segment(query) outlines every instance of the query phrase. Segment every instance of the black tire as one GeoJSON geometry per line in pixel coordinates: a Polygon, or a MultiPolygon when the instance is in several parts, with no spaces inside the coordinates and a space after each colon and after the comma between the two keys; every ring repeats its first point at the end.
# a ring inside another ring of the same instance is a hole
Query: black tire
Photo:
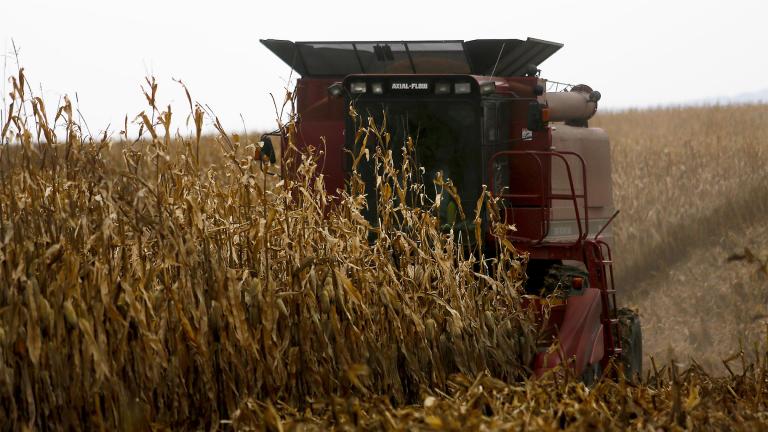
{"type": "Polygon", "coordinates": [[[618,315],[620,326],[622,345],[622,352],[620,357],[620,361],[624,368],[625,377],[629,380],[642,379],[642,361],[643,357],[642,348],[642,333],[638,313],[628,308],[622,308],[618,310],[618,315]]]}
{"type": "Polygon", "coordinates": [[[602,378],[603,370],[599,360],[598,362],[588,365],[580,377],[582,381],[586,387],[591,388],[602,378]]]}

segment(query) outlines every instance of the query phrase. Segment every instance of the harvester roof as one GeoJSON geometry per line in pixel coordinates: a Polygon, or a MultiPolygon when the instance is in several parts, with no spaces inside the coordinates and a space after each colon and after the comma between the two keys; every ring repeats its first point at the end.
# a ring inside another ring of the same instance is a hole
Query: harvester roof
{"type": "Polygon", "coordinates": [[[340,77],[352,74],[458,74],[512,76],[525,75],[530,65],[538,66],[563,46],[563,44],[531,38],[525,40],[513,39],[480,39],[468,41],[454,40],[432,41],[353,41],[331,42],[298,42],[270,39],[260,40],[263,44],[303,77],[340,77]]]}

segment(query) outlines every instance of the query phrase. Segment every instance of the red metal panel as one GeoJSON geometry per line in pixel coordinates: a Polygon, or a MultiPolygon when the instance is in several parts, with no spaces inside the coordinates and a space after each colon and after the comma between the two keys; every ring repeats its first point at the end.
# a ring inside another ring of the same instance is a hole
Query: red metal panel
{"type": "MultiPolygon", "coordinates": [[[[508,158],[509,162],[509,184],[511,193],[521,195],[543,195],[543,192],[548,192],[551,187],[550,182],[551,158],[545,155],[516,155],[508,158]]],[[[549,129],[533,133],[533,139],[528,141],[521,139],[523,130],[526,126],[528,100],[516,104],[511,113],[512,130],[510,136],[514,141],[505,150],[523,151],[527,150],[542,151],[548,151],[551,143],[551,133],[549,129]]],[[[513,200],[513,204],[519,206],[542,206],[541,198],[517,198],[513,200]]]]}
{"type": "Polygon", "coordinates": [[[549,219],[549,209],[543,206],[539,207],[515,207],[506,209],[506,222],[515,225],[516,231],[513,236],[513,243],[516,238],[527,239],[536,239],[543,238],[545,234],[545,227],[544,222],[549,219]]]}
{"type": "Polygon", "coordinates": [[[538,354],[534,361],[534,372],[538,376],[561,363],[562,360],[573,361],[572,366],[576,373],[581,374],[594,355],[599,355],[601,359],[604,353],[599,352],[593,353],[594,347],[603,347],[603,326],[601,320],[602,307],[601,290],[594,288],[585,288],[583,295],[568,297],[565,313],[557,336],[560,350],[552,353],[543,352],[538,354]]]}
{"type": "Polygon", "coordinates": [[[323,155],[319,161],[322,173],[325,177],[326,191],[330,194],[334,194],[336,190],[344,188],[345,174],[343,162],[345,141],[344,132],[346,113],[343,98],[331,98],[326,89],[337,80],[330,79],[308,79],[304,78],[297,81],[297,110],[299,114],[299,141],[296,145],[301,149],[311,146],[323,150],[323,155]]]}

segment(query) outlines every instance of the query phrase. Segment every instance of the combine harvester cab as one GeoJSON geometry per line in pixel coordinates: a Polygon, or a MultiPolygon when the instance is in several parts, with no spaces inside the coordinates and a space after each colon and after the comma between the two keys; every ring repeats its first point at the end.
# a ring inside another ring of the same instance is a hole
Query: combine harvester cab
{"type": "MultiPolygon", "coordinates": [[[[485,184],[503,203],[503,218],[518,229],[510,240],[519,249],[530,253],[528,289],[532,294],[551,294],[553,282],[563,294],[562,304],[553,306],[546,326],[557,349],[542,349],[531,366],[537,376],[565,361],[588,382],[594,379],[613,357],[621,361],[630,374],[641,373],[641,340],[637,315],[617,308],[612,266],[610,223],[617,213],[613,208],[609,140],[604,130],[587,127],[601,96],[586,85],[570,86],[541,79],[538,66],[563,45],[531,38],[458,41],[293,42],[281,40],[261,40],[264,45],[302,76],[297,81],[298,146],[325,146],[321,165],[329,194],[344,188],[350,171],[349,151],[359,150],[355,141],[356,125],[349,114],[349,105],[380,123],[385,115],[393,143],[401,143],[409,136],[416,138],[416,161],[423,169],[426,182],[439,173],[453,180],[464,208],[473,208],[485,184]]],[[[368,219],[376,221],[376,197],[368,194],[368,219]]],[[[359,173],[372,191],[373,169],[362,166],[359,173]]]]}

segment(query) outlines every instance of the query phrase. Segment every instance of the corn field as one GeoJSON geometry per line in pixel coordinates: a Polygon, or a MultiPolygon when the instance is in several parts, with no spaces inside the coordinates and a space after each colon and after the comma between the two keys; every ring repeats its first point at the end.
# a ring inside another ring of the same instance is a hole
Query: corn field
{"type": "MultiPolygon", "coordinates": [[[[289,143],[277,167],[262,160],[259,144],[246,134],[229,134],[213,115],[188,95],[189,112],[178,116],[158,100],[158,86],[152,78],[143,86],[148,108],[134,117],[140,134],[129,137],[127,124],[118,139],[87,134],[68,98],[53,110],[35,96],[22,70],[10,80],[13,86],[0,139],[0,430],[103,430],[192,429],[285,430],[534,429],[705,429],[766,427],[766,347],[757,344],[748,360],[743,351],[729,360],[729,375],[712,378],[697,364],[680,371],[675,364],[652,367],[642,382],[604,380],[589,389],[567,370],[557,370],[535,381],[528,366],[539,345],[535,313],[527,308],[522,289],[527,258],[503,239],[512,228],[492,220],[494,199],[484,193],[474,209],[460,209],[479,221],[484,211],[495,234],[497,257],[488,260],[470,243],[479,233],[445,231],[435,215],[438,204],[425,201],[425,186],[415,181],[406,148],[398,167],[384,127],[360,118],[359,138],[369,145],[352,159],[372,158],[377,165],[380,223],[373,228],[363,216],[364,184],[353,172],[348,191],[335,198],[327,194],[316,162],[319,149],[296,149],[292,120],[280,125],[289,143]],[[202,136],[203,124],[212,123],[218,132],[213,138],[202,136]],[[175,132],[185,117],[190,134],[175,132]]],[[[449,180],[437,185],[451,192],[449,180]]]]}
{"type": "MultiPolygon", "coordinates": [[[[106,140],[85,138],[68,101],[50,117],[42,100],[30,94],[23,72],[13,79],[13,99],[3,131],[0,213],[1,262],[0,317],[0,414],[10,427],[133,428],[149,420],[175,428],[212,427],[231,417],[245,396],[303,406],[310,400],[348,394],[387,394],[397,405],[419,401],[427,389],[445,389],[451,373],[473,375],[486,371],[508,381],[524,377],[534,348],[535,331],[520,305],[520,290],[525,260],[503,244],[501,257],[490,264],[464,252],[450,234],[441,232],[429,208],[381,205],[384,220],[375,241],[369,242],[367,221],[361,216],[362,194],[354,191],[333,201],[325,193],[312,156],[283,157],[294,176],[275,182],[252,144],[219,130],[220,163],[202,169],[198,159],[203,109],[189,101],[196,132],[189,137],[172,137],[172,112],[156,108],[157,84],[147,81],[148,112],[136,117],[143,127],[141,140],[122,149],[123,163],[109,163],[106,140]]],[[[380,150],[377,156],[388,174],[380,178],[380,190],[402,195],[419,189],[405,177],[395,178],[390,156],[380,150]]],[[[284,125],[291,140],[292,124],[284,125]]]]}

